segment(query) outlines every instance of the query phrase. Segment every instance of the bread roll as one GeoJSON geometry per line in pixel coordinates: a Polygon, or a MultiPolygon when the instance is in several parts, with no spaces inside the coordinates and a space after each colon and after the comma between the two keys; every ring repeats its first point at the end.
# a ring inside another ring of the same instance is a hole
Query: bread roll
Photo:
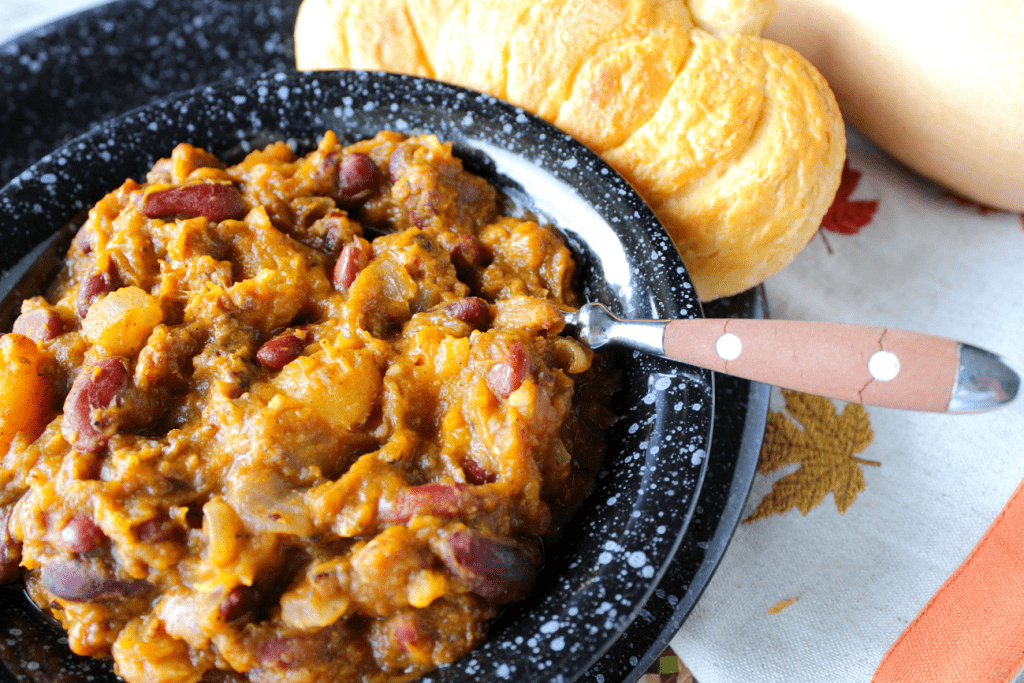
{"type": "Polygon", "coordinates": [[[736,294],[756,285],[788,264],[814,235],[838,188],[845,151],[844,127],[834,97],[821,75],[794,50],[757,36],[771,16],[774,3],[759,0],[533,0],[303,0],[295,28],[297,67],[302,70],[351,68],[389,71],[431,77],[494,95],[548,120],[590,147],[633,184],[661,220],[677,246],[702,300],[736,294]]]}

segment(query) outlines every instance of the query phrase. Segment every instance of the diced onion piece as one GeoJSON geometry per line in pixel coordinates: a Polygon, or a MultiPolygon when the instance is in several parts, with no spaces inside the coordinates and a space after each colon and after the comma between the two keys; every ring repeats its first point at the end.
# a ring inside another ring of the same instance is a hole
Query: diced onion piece
{"type": "Polygon", "coordinates": [[[128,286],[114,291],[95,302],[90,308],[82,324],[83,331],[87,340],[102,347],[114,356],[130,356],[139,352],[146,343],[152,331],[162,321],[162,312],[158,300],[138,287],[128,286]]]}
{"type": "Polygon", "coordinates": [[[352,349],[326,349],[312,356],[303,356],[284,366],[274,383],[291,397],[304,403],[335,429],[348,431],[360,425],[368,418],[379,401],[382,390],[382,377],[371,352],[352,349]]]}
{"type": "Polygon", "coordinates": [[[435,600],[445,595],[448,590],[448,584],[445,575],[441,572],[434,570],[426,569],[420,571],[411,578],[407,590],[407,597],[411,606],[419,608],[427,607],[435,600]]]}
{"type": "Polygon", "coordinates": [[[245,530],[241,521],[232,508],[221,497],[214,497],[203,506],[203,529],[207,539],[207,558],[210,564],[221,569],[229,567],[240,552],[245,530]]]}

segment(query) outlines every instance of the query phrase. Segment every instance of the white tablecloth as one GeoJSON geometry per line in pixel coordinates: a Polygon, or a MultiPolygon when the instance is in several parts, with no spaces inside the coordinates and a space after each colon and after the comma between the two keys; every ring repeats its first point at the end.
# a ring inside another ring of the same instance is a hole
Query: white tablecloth
{"type": "MultiPolygon", "coordinates": [[[[867,681],[888,648],[975,545],[1024,475],[1024,399],[987,414],[961,416],[918,414],[886,409],[867,409],[874,441],[857,456],[881,464],[861,467],[866,486],[842,515],[829,495],[805,516],[795,509],[740,526],[714,579],[671,645],[701,683],[809,683],[867,681]]],[[[1020,215],[989,211],[962,201],[912,174],[851,131],[848,165],[861,175],[849,200],[879,202],[871,219],[852,235],[823,230],[789,268],[765,283],[772,317],[848,322],[910,329],[957,338],[998,352],[1024,363],[1024,220],[1020,215]]],[[[101,4],[92,0],[5,0],[0,6],[0,40],[79,8],[101,4]]],[[[792,466],[769,476],[758,475],[746,509],[749,515],[770,491],[775,481],[796,469],[792,466]]],[[[781,394],[775,389],[773,410],[782,411],[781,394]]]]}
{"type": "MultiPolygon", "coordinates": [[[[753,681],[808,682],[868,680],[887,649],[973,548],[1024,476],[1024,399],[998,410],[976,415],[942,415],[867,408],[875,438],[857,457],[882,463],[879,467],[862,466],[866,487],[843,515],[838,512],[831,495],[805,516],[795,510],[740,526],[712,582],[672,644],[700,683],[753,681]],[[793,604],[771,614],[768,610],[795,597],[793,604]]],[[[850,200],[879,201],[874,217],[853,236],[822,231],[790,266],[765,284],[772,317],[857,323],[902,328],[961,339],[1024,362],[1024,220],[1021,215],[990,211],[961,201],[912,174],[854,133],[849,142],[848,166],[862,174],[850,200]]],[[[757,476],[745,511],[748,516],[770,490],[774,481],[793,470],[794,466],[770,476],[757,476]]]]}

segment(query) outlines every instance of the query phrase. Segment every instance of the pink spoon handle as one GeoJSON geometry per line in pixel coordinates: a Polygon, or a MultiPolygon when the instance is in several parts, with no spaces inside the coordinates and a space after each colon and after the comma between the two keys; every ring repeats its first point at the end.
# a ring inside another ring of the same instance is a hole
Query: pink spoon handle
{"type": "Polygon", "coordinates": [[[603,304],[587,303],[576,311],[564,311],[567,327],[594,349],[612,343],[734,376],[827,397],[878,406],[936,412],[977,412],[1002,406],[1016,398],[1022,383],[1021,374],[1008,360],[983,349],[954,340],[895,329],[815,322],[751,319],[626,320],[613,315],[603,304]]]}
{"type": "MultiPolygon", "coordinates": [[[[965,382],[977,382],[972,368],[979,360],[985,367],[981,384],[991,381],[986,373],[993,362],[1001,373],[1002,359],[982,350],[950,339],[885,328],[813,322],[739,319],[696,319],[668,321],[663,336],[664,356],[724,373],[817,395],[872,405],[934,412],[967,412],[994,406],[965,404],[961,397],[967,394],[976,395],[978,387],[965,387],[965,382]]],[[[1013,371],[1009,391],[1000,386],[980,387],[997,404],[1012,399],[1020,379],[1013,371]]]]}
{"type": "Polygon", "coordinates": [[[724,320],[697,319],[669,321],[664,334],[665,356],[728,374],[805,392],[854,402],[931,411],[945,411],[951,397],[959,364],[957,341],[877,328],[796,321],[724,320]]]}

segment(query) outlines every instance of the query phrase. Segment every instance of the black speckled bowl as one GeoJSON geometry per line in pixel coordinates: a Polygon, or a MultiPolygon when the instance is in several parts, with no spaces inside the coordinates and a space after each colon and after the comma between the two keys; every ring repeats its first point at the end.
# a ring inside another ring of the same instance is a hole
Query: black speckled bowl
{"type": "MultiPolygon", "coordinates": [[[[548,124],[494,98],[432,81],[379,73],[335,72],[308,74],[284,71],[202,88],[132,112],[92,129],[18,175],[0,193],[0,267],[9,268],[35,245],[130,176],[141,180],[147,168],[183,140],[231,158],[276,137],[307,147],[329,128],[350,142],[386,129],[412,134],[431,132],[450,142],[469,170],[486,177],[514,200],[552,223],[566,236],[580,263],[580,284],[587,299],[601,301],[621,315],[637,318],[699,317],[701,308],[677,252],[649,209],[618,175],[586,148],[548,124]]],[[[426,681],[573,681],[585,674],[634,622],[669,567],[689,525],[705,471],[711,440],[714,395],[712,373],[634,353],[617,353],[615,362],[625,374],[616,407],[621,417],[609,435],[610,447],[595,489],[549,554],[536,588],[526,601],[507,608],[493,625],[486,642],[454,665],[440,669],[426,681]]]]}

